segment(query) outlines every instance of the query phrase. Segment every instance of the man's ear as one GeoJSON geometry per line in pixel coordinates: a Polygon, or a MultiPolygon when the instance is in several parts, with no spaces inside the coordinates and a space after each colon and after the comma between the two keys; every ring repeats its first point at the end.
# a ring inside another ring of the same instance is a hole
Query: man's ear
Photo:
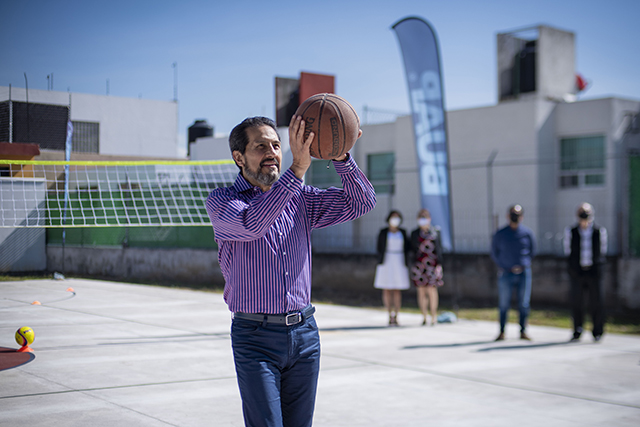
{"type": "Polygon", "coordinates": [[[239,151],[236,150],[232,152],[232,156],[237,165],[241,168],[244,167],[244,155],[239,151]]]}

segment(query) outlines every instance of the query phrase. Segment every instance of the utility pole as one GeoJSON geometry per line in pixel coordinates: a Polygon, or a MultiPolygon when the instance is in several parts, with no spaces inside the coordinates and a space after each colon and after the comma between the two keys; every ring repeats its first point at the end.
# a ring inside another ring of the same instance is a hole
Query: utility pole
{"type": "Polygon", "coordinates": [[[177,62],[174,61],[172,65],[172,66],[174,70],[174,94],[173,101],[177,103],[178,99],[178,89],[177,70],[177,62]]]}
{"type": "Polygon", "coordinates": [[[498,153],[498,150],[493,150],[490,155],[488,159],[486,164],[487,170],[487,198],[488,204],[489,226],[489,235],[490,240],[495,230],[493,216],[494,216],[493,212],[494,208],[493,203],[493,176],[492,171],[493,163],[498,153]]]}

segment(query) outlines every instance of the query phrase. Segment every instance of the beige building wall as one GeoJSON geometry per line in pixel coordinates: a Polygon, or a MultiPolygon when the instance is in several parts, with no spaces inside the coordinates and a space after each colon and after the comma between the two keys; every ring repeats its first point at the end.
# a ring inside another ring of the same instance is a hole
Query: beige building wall
{"type": "MultiPolygon", "coordinates": [[[[522,99],[503,102],[493,106],[451,111],[447,115],[451,171],[451,190],[455,251],[461,253],[488,253],[493,232],[507,223],[506,215],[509,205],[520,203],[525,209],[524,224],[532,229],[537,239],[540,253],[561,254],[563,228],[574,223],[576,206],[584,200],[595,205],[597,221],[609,230],[610,254],[617,253],[619,242],[618,210],[620,194],[617,184],[620,163],[615,151],[624,132],[625,117],[629,111],[640,111],[640,102],[611,98],[565,103],[533,97],[522,99]],[[567,189],[560,188],[560,142],[562,138],[584,135],[605,135],[607,156],[605,185],[567,189]],[[487,164],[494,153],[491,167],[487,164]],[[488,183],[492,177],[491,191],[488,183]]],[[[395,191],[391,194],[377,194],[377,204],[374,210],[354,222],[314,232],[314,249],[319,252],[341,252],[374,253],[377,235],[390,209],[402,211],[404,218],[403,227],[410,231],[416,227],[415,215],[421,207],[416,153],[411,116],[403,116],[390,123],[362,125],[363,135],[351,152],[361,169],[368,174],[368,155],[395,152],[395,191]]],[[[192,145],[192,160],[229,158],[226,138],[202,138],[192,145]]],[[[291,164],[287,130],[283,128],[280,132],[285,148],[284,168],[291,164]]]]}

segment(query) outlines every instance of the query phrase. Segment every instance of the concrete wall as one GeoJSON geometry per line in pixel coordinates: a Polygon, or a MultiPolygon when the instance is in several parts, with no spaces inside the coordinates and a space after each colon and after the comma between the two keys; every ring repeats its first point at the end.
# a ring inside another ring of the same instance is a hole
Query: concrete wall
{"type": "Polygon", "coordinates": [[[44,228],[0,228],[0,273],[15,272],[45,271],[47,267],[46,246],[46,234],[44,228]]]}
{"type": "MultiPolygon", "coordinates": [[[[167,158],[184,157],[184,153],[178,142],[178,107],[176,102],[142,99],[50,91],[30,89],[28,94],[29,102],[71,106],[71,121],[100,122],[99,154],[133,156],[150,156],[167,158]]],[[[11,88],[11,100],[26,102],[26,90],[22,88],[11,88]]],[[[0,100],[9,100],[9,87],[0,87],[0,100]]]]}
{"type": "MultiPolygon", "coordinates": [[[[66,274],[125,281],[220,288],[225,285],[219,266],[215,250],[117,248],[87,248],[47,246],[47,270],[62,272],[66,274]],[[64,270],[62,264],[64,252],[64,270]]],[[[312,262],[313,299],[343,303],[374,305],[381,304],[381,292],[373,287],[376,263],[376,256],[364,254],[321,254],[315,253],[312,262]]],[[[443,303],[451,303],[455,297],[460,305],[480,305],[495,306],[497,299],[496,271],[493,263],[487,255],[468,255],[448,255],[444,262],[445,284],[439,291],[443,303]]],[[[607,307],[611,310],[623,311],[640,308],[640,260],[610,257],[605,268],[604,288],[607,307]]],[[[551,256],[535,257],[533,270],[532,307],[553,306],[568,307],[569,280],[565,259],[551,256]]],[[[416,291],[412,288],[402,293],[405,306],[416,306],[416,291]]]]}
{"type": "MultiPolygon", "coordinates": [[[[374,256],[360,255],[339,255],[315,254],[313,260],[313,297],[323,300],[348,301],[354,304],[381,304],[381,292],[373,287],[376,261],[374,256]]],[[[444,269],[445,285],[438,291],[443,303],[451,304],[456,299],[461,306],[495,306],[497,302],[497,282],[495,265],[487,255],[450,255],[445,258],[444,269]]],[[[609,257],[604,272],[604,283],[605,304],[611,312],[630,311],[640,308],[640,259],[619,259],[615,257],[609,257]]],[[[570,281],[566,266],[566,259],[552,256],[539,256],[533,261],[532,307],[539,307],[551,306],[568,308],[570,281]]],[[[413,287],[403,293],[403,304],[407,306],[416,306],[416,293],[413,287]]]]}
{"type": "MultiPolygon", "coordinates": [[[[46,186],[44,179],[38,178],[0,177],[0,224],[9,225],[40,227],[44,226],[45,218],[44,210],[46,186]]],[[[0,272],[17,272],[40,271],[46,269],[46,237],[44,228],[0,228],[0,272]]]]}
{"type": "Polygon", "coordinates": [[[624,306],[635,310],[640,309],[640,259],[636,258],[620,258],[618,262],[618,272],[619,284],[618,293],[620,300],[624,302],[624,306]]]}
{"type": "Polygon", "coordinates": [[[47,246],[47,270],[53,272],[62,272],[68,275],[86,276],[124,281],[180,285],[198,285],[221,288],[224,284],[217,257],[217,251],[211,250],[179,249],[116,248],[98,248],[47,246]]]}
{"type": "Polygon", "coordinates": [[[486,253],[489,249],[491,232],[490,224],[501,225],[506,222],[506,213],[509,206],[518,203],[525,208],[525,223],[537,234],[538,186],[538,169],[531,161],[536,158],[538,144],[536,122],[538,102],[532,98],[527,101],[515,101],[503,102],[495,106],[452,111],[447,114],[451,162],[453,218],[457,252],[486,253]],[[489,173],[486,165],[492,152],[497,152],[492,169],[492,195],[489,194],[489,173]]]}
{"type": "Polygon", "coordinates": [[[497,58],[498,99],[503,100],[516,98],[527,99],[534,97],[541,99],[563,99],[565,95],[575,93],[575,37],[574,33],[561,30],[542,25],[509,33],[501,33],[496,36],[497,58]],[[524,46],[525,42],[536,40],[535,73],[536,90],[533,92],[515,95],[512,93],[513,79],[514,59],[524,46]]]}
{"type": "Polygon", "coordinates": [[[536,84],[538,95],[544,99],[549,98],[561,98],[567,94],[575,94],[575,37],[574,33],[561,30],[541,25],[538,29],[539,35],[536,56],[536,68],[537,78],[536,84]]]}

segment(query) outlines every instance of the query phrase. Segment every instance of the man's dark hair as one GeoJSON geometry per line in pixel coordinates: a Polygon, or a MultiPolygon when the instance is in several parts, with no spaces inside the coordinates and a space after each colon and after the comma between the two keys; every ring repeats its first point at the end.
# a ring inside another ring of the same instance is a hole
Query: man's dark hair
{"type": "Polygon", "coordinates": [[[246,131],[247,128],[266,126],[272,127],[280,140],[280,137],[277,131],[276,125],[274,121],[265,117],[258,116],[246,118],[241,123],[234,127],[229,137],[229,144],[231,152],[238,151],[244,155],[248,142],[248,137],[246,131]]]}

